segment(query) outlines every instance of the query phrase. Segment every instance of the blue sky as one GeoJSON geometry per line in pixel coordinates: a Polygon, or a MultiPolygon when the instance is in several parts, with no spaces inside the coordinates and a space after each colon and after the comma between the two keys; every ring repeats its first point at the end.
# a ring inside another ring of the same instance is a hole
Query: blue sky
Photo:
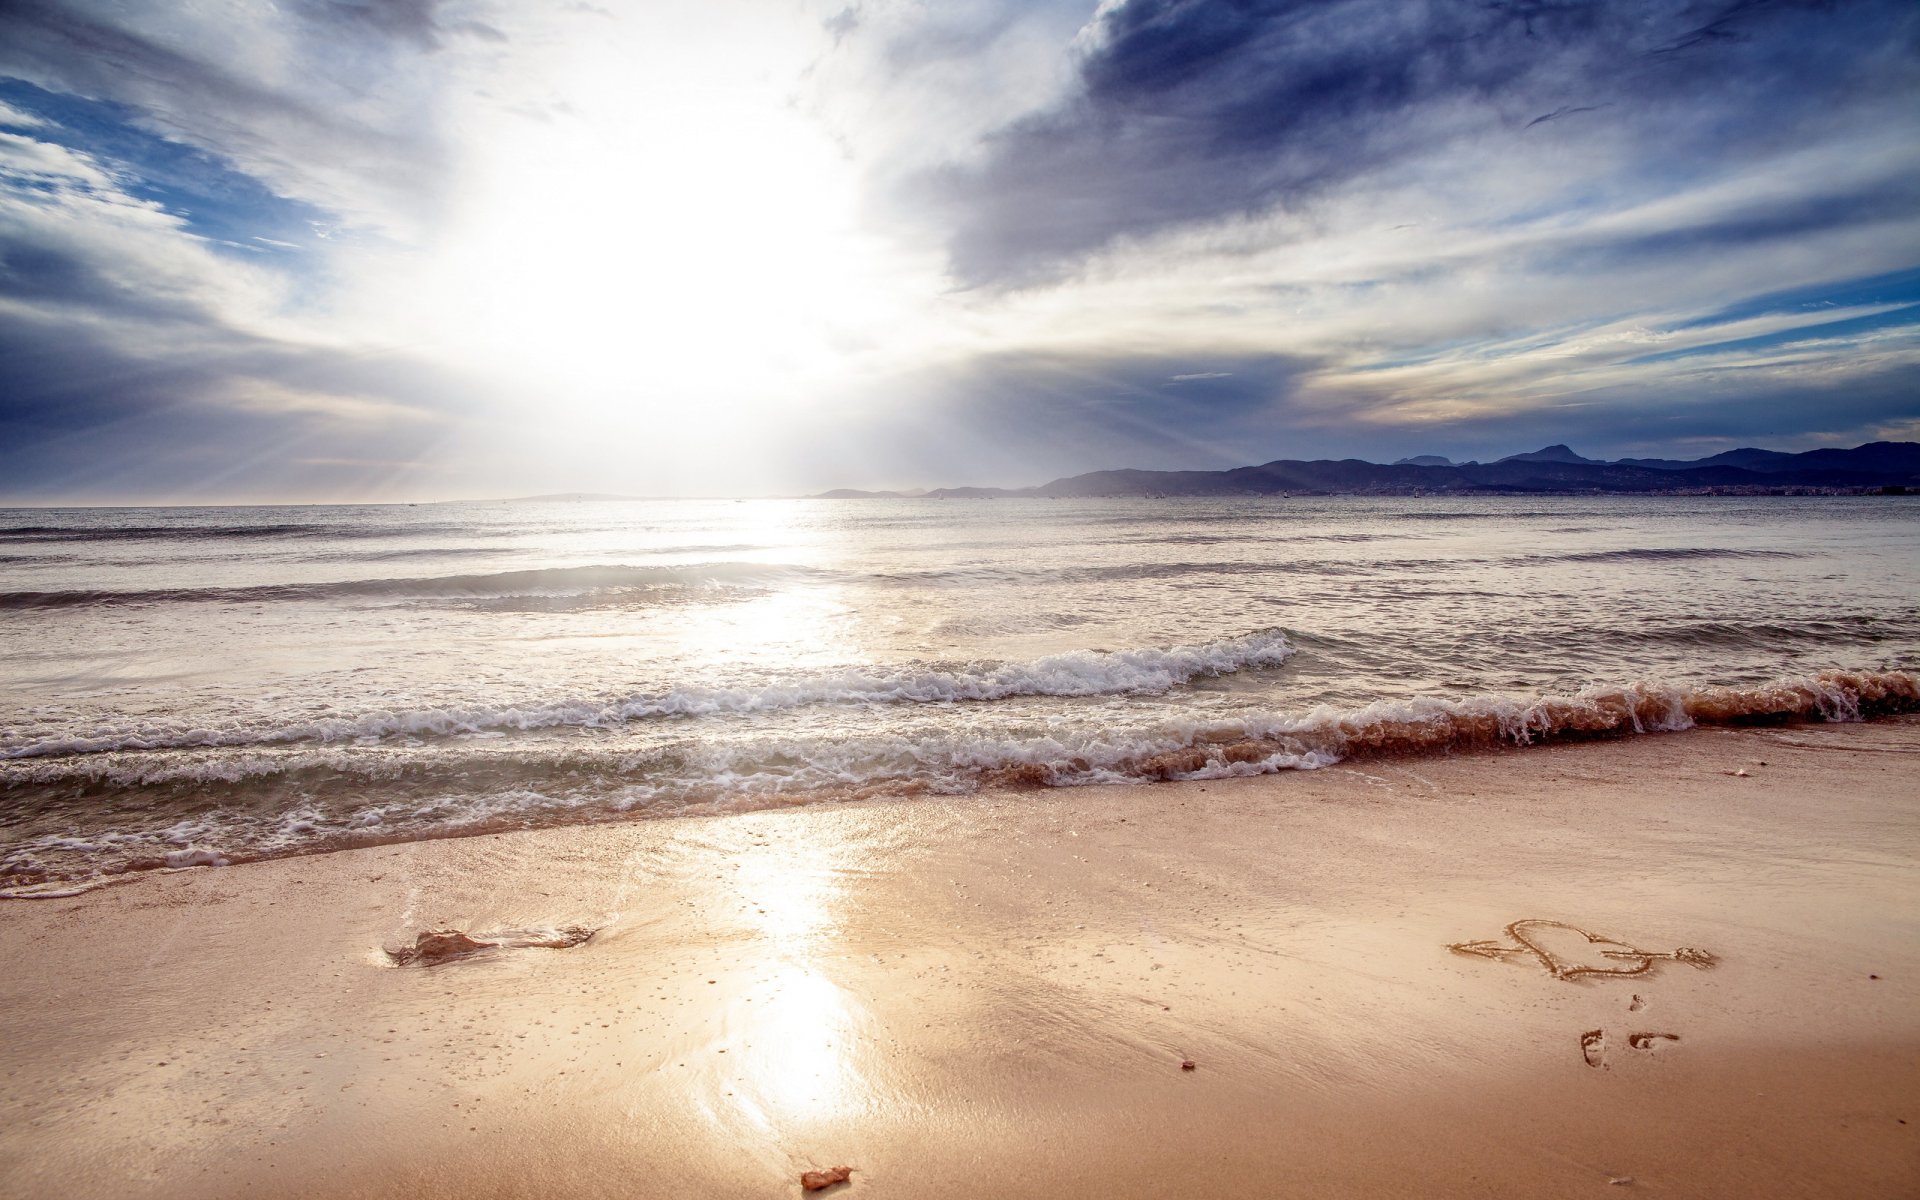
{"type": "Polygon", "coordinates": [[[1920,9],[1906,2],[1388,4],[1385,0],[831,3],[724,0],[536,6],[435,0],[164,4],[16,0],[0,10],[0,503],[449,499],[561,490],[762,495],[847,486],[1025,484],[1098,467],[1214,468],[1288,457],[1494,457],[1563,440],[1589,456],[1696,457],[1751,443],[1785,449],[1920,437],[1920,9]]]}

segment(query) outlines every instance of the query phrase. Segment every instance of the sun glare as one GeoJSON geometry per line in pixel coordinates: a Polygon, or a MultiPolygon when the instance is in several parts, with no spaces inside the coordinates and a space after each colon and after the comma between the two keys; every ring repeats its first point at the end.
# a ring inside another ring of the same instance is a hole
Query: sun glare
{"type": "Polygon", "coordinates": [[[728,55],[667,56],[654,46],[579,49],[554,75],[555,107],[502,124],[459,201],[423,282],[433,295],[420,309],[437,314],[434,336],[467,361],[555,409],[598,419],[617,413],[646,413],[650,429],[695,410],[703,428],[731,419],[751,423],[827,387],[899,307],[887,294],[900,266],[858,225],[856,173],[828,132],[785,93],[796,71],[791,47],[747,44],[728,55]]]}
{"type": "Polygon", "coordinates": [[[708,1110],[719,1121],[742,1120],[768,1131],[795,1121],[818,1120],[852,1111],[869,1103],[871,1088],[853,1046],[870,1020],[862,1005],[821,971],[816,950],[835,930],[848,846],[828,834],[786,827],[777,843],[741,847],[734,882],[750,907],[746,922],[755,934],[748,944],[759,953],[754,998],[736,1003],[728,1011],[729,1045],[737,1053],[732,1065],[741,1073],[708,1110]]]}

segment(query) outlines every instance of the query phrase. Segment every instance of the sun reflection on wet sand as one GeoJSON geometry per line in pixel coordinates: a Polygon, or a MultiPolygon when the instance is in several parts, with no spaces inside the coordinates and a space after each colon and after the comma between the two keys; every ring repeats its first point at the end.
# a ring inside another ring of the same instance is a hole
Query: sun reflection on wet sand
{"type": "Polygon", "coordinates": [[[742,846],[731,881],[745,904],[742,917],[750,954],[740,965],[744,991],[721,1014],[715,1049],[724,1051],[707,1108],[710,1120],[723,1124],[745,1123],[771,1134],[799,1124],[839,1117],[870,1106],[874,1096],[855,1047],[870,1019],[865,1007],[822,968],[834,942],[850,849],[827,829],[814,828],[797,841],[780,836],[742,846]]]}
{"type": "Polygon", "coordinates": [[[734,1114],[770,1132],[788,1123],[834,1118],[868,1107],[872,1092],[850,1046],[866,1016],[863,1009],[842,989],[822,974],[799,964],[786,963],[767,981],[772,991],[736,1005],[726,1016],[731,1041],[741,1058],[727,1102],[734,1114]]]}
{"type": "Polygon", "coordinates": [[[742,848],[734,874],[734,883],[750,908],[743,918],[759,941],[767,942],[782,955],[800,956],[816,949],[835,928],[835,913],[842,889],[842,862],[849,851],[838,841],[814,832],[796,841],[786,828],[775,838],[760,839],[742,848]]]}

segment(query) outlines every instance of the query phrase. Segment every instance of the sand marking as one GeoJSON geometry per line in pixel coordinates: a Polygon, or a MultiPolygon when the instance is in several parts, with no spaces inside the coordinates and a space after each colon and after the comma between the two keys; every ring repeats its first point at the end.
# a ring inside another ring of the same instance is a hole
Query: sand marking
{"type": "Polygon", "coordinates": [[[1555,979],[1568,980],[1588,976],[1636,976],[1646,974],[1660,961],[1684,962],[1703,970],[1717,964],[1717,956],[1703,950],[1687,947],[1661,952],[1641,950],[1619,940],[1586,931],[1568,923],[1545,919],[1522,919],[1509,924],[1504,932],[1516,945],[1505,945],[1493,939],[1449,944],[1446,948],[1457,953],[1499,960],[1515,956],[1533,955],[1555,979]],[[1579,934],[1590,944],[1616,947],[1599,951],[1600,956],[1628,964],[1618,967],[1591,967],[1572,964],[1541,944],[1530,934],[1544,929],[1560,929],[1579,934]]]}
{"type": "Polygon", "coordinates": [[[1580,1041],[1583,1059],[1590,1068],[1599,1068],[1603,1066],[1604,1056],[1604,1034],[1602,1030],[1596,1029],[1584,1032],[1581,1036],[1580,1041]]]}
{"type": "MultiPolygon", "coordinates": [[[[1583,1059],[1589,1068],[1606,1069],[1606,1037],[1603,1029],[1593,1029],[1581,1033],[1580,1046],[1583,1059]]],[[[1627,1035],[1627,1044],[1632,1050],[1649,1052],[1653,1050],[1657,1042],[1664,1041],[1677,1042],[1681,1039],[1679,1034],[1662,1032],[1634,1032],[1627,1035]]]]}

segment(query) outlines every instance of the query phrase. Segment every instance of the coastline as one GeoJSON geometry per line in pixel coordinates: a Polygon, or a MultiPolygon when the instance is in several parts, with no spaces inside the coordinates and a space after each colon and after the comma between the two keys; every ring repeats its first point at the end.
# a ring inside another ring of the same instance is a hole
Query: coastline
{"type": "Polygon", "coordinates": [[[1621,1189],[1690,1197],[1907,1195],[1920,1184],[1920,717],[1861,724],[1725,728],[1424,758],[1380,758],[1254,778],[871,801],[417,842],[157,876],[63,900],[0,905],[0,1194],[86,1196],[789,1196],[803,1170],[849,1164],[853,1181],[827,1194],[888,1196],[1560,1196],[1621,1189]],[[434,967],[395,967],[386,954],[432,927],[499,935],[575,926],[599,931],[573,948],[504,947],[434,967]],[[1615,943],[1532,926],[1552,965],[1615,970],[1608,946],[1711,952],[1711,968],[1659,957],[1637,976],[1555,978],[1508,928],[1527,919],[1562,922],[1615,943]],[[1449,952],[1482,941],[1499,954],[1449,952]]]}

